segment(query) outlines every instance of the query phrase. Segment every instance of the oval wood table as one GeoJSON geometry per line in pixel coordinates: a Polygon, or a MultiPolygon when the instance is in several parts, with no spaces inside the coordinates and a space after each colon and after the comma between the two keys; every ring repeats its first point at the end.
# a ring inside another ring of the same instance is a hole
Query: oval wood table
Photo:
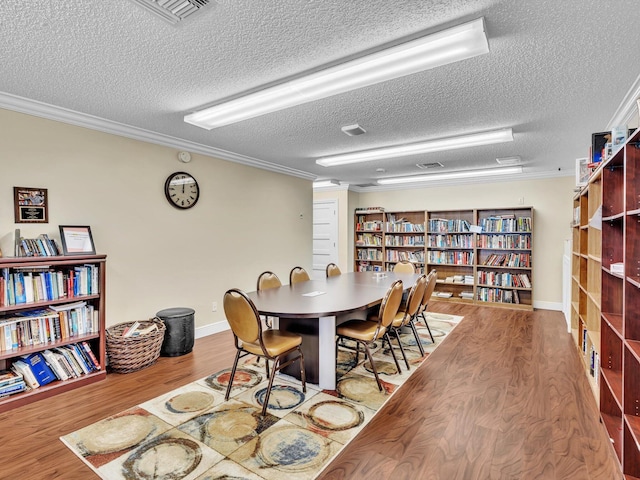
{"type": "MultiPolygon", "coordinates": [[[[254,303],[260,314],[278,318],[278,328],[299,334],[303,337],[302,348],[305,359],[305,366],[307,381],[324,389],[335,390],[336,382],[336,361],[335,342],[336,326],[347,320],[356,318],[365,319],[369,313],[376,313],[383,298],[391,284],[396,280],[402,280],[405,290],[409,289],[418,278],[419,274],[404,274],[389,272],[351,272],[328,278],[316,279],[272,289],[251,292],[247,294],[254,303]]],[[[299,378],[300,374],[298,365],[294,364],[282,370],[287,374],[299,378]]]]}

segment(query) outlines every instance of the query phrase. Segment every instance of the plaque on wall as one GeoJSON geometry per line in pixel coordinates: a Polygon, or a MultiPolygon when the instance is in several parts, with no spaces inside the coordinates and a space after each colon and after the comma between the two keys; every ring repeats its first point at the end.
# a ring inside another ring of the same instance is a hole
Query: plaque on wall
{"type": "Polygon", "coordinates": [[[43,188],[19,187],[14,187],[14,201],[15,223],[48,223],[48,208],[47,189],[43,188]]]}

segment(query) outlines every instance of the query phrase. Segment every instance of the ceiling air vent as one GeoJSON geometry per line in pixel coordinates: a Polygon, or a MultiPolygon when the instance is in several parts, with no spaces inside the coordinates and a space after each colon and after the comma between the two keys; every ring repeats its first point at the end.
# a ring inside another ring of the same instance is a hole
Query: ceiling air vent
{"type": "Polygon", "coordinates": [[[213,2],[209,0],[132,0],[137,4],[142,6],[171,24],[175,24],[183,20],[213,2]]]}
{"type": "Polygon", "coordinates": [[[341,127],[341,129],[346,135],[351,136],[355,136],[360,135],[366,133],[366,132],[361,126],[357,124],[352,124],[354,125],[349,125],[341,127]]]}
{"type": "Polygon", "coordinates": [[[416,164],[417,167],[421,169],[426,169],[439,168],[444,167],[442,166],[444,165],[439,162],[431,162],[433,163],[428,163],[416,164]]]}

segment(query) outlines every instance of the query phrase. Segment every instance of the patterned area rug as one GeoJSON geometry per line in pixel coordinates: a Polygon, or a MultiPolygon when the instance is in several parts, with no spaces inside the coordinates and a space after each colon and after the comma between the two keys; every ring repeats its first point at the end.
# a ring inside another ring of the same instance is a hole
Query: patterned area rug
{"type": "Polygon", "coordinates": [[[392,340],[402,371],[398,376],[388,345],[376,344],[371,351],[385,391],[379,391],[369,363],[361,352],[357,362],[354,350],[340,347],[338,354],[338,379],[335,391],[319,390],[309,384],[305,395],[299,381],[286,376],[276,377],[269,401],[268,413],[262,418],[260,414],[267,383],[264,364],[257,364],[252,356],[237,370],[230,399],[225,402],[224,396],[231,368],[216,373],[64,436],[60,439],[101,478],[107,480],[177,479],[200,480],[252,480],[313,479],[370,420],[379,409],[460,321],[463,317],[431,313],[426,316],[435,340],[433,344],[423,323],[417,326],[426,354],[421,356],[413,334],[409,332],[402,340],[412,368],[408,372],[396,341],[392,340]]]}

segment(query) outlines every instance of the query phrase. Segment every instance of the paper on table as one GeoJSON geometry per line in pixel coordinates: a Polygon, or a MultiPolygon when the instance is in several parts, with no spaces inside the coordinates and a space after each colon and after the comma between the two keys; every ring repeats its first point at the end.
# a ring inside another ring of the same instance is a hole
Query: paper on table
{"type": "Polygon", "coordinates": [[[324,294],[327,292],[317,291],[312,291],[301,295],[304,296],[308,296],[312,297],[324,294]]]}

